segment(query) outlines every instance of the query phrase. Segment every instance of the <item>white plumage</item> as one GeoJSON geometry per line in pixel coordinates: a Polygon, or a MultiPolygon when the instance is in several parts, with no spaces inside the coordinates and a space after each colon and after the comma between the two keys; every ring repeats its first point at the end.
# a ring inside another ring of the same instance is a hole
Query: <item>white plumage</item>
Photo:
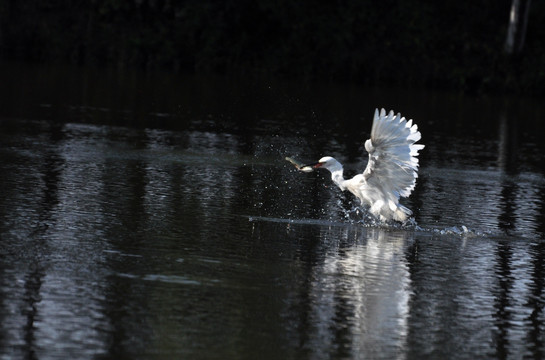
{"type": "Polygon", "coordinates": [[[379,112],[376,108],[371,133],[371,138],[365,142],[365,148],[369,154],[369,161],[363,173],[355,176],[351,179],[344,179],[342,165],[335,159],[329,156],[321,158],[313,167],[328,169],[331,173],[332,179],[343,191],[348,190],[360,199],[361,203],[370,206],[370,213],[382,220],[406,221],[413,212],[399,203],[400,197],[408,197],[415,187],[418,167],[418,152],[425,147],[421,144],[414,144],[421,139],[421,134],[418,130],[417,125],[407,120],[399,114],[395,115],[392,110],[388,115],[384,109],[379,112]]]}

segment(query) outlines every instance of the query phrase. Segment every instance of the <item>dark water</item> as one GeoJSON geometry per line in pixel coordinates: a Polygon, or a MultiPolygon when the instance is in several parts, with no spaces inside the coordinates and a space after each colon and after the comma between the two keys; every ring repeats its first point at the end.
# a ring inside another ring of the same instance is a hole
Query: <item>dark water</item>
{"type": "Polygon", "coordinates": [[[544,108],[537,99],[471,98],[456,95],[327,85],[288,84],[268,79],[209,79],[158,74],[145,76],[72,69],[49,69],[7,65],[1,70],[0,130],[0,358],[166,358],[295,358],[299,359],[344,358],[543,358],[545,354],[545,247],[544,108]],[[363,143],[369,133],[372,112],[376,106],[392,107],[415,119],[423,134],[420,178],[414,194],[404,203],[414,211],[414,224],[406,227],[377,225],[355,213],[351,197],[333,187],[326,173],[299,174],[282,158],[289,156],[312,161],[325,154],[337,157],[351,175],[364,168],[363,143]]]}

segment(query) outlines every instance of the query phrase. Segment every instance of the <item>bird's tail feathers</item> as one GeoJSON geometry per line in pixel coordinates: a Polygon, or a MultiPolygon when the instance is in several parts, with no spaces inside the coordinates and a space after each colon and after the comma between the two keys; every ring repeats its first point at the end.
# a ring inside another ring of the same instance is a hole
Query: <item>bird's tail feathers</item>
{"type": "Polygon", "coordinates": [[[398,206],[396,210],[395,209],[394,214],[393,216],[394,220],[402,222],[406,221],[408,218],[412,213],[412,211],[406,207],[402,205],[398,204],[398,206]]]}

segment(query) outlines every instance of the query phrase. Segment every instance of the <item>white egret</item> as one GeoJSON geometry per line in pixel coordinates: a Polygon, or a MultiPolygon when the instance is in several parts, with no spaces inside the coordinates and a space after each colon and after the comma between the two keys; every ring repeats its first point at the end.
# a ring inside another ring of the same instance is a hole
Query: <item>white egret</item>
{"type": "Polygon", "coordinates": [[[358,198],[363,205],[368,205],[371,214],[383,221],[392,220],[403,222],[412,214],[411,210],[399,203],[400,197],[408,197],[415,187],[419,163],[417,157],[420,150],[425,146],[421,144],[414,144],[421,139],[421,134],[418,130],[417,125],[406,119],[399,114],[395,115],[391,110],[388,115],[383,108],[380,112],[376,108],[370,138],[365,143],[365,148],[369,155],[369,160],[363,173],[357,175],[350,179],[343,179],[343,165],[331,156],[322,157],[317,163],[297,166],[301,171],[308,171],[309,167],[315,168],[325,168],[331,172],[332,180],[343,191],[348,190],[358,198]]]}

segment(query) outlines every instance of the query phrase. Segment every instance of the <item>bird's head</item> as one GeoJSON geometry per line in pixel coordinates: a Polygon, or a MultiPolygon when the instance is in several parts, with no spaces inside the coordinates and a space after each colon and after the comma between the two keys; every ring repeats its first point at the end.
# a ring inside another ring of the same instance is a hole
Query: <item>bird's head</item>
{"type": "Polygon", "coordinates": [[[325,156],[320,159],[317,163],[313,164],[313,168],[323,168],[327,169],[332,172],[337,171],[342,169],[342,165],[337,160],[332,157],[328,156],[325,156]]]}

